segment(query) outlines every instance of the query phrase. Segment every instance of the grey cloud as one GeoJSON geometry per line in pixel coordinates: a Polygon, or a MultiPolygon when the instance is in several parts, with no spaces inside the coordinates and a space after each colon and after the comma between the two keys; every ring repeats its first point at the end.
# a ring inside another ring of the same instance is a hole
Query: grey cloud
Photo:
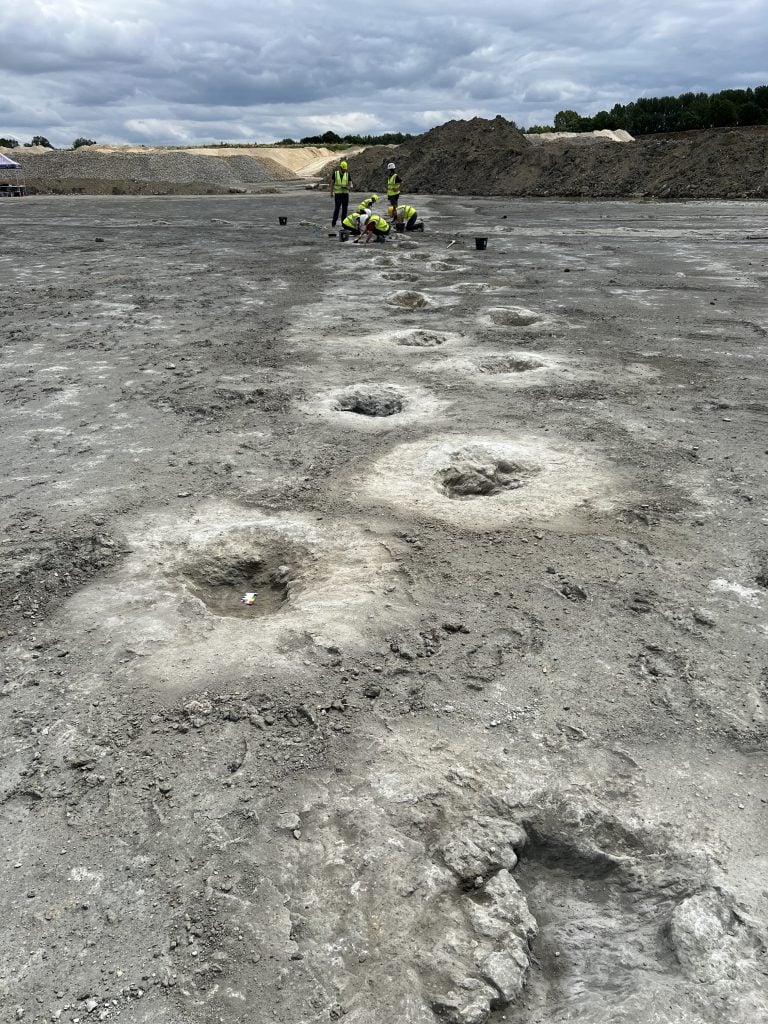
{"type": "Polygon", "coordinates": [[[579,5],[561,0],[504,3],[480,0],[470,6],[449,0],[440,5],[394,0],[377,16],[304,0],[267,0],[256,9],[240,0],[223,0],[215,13],[208,7],[178,8],[165,0],[125,0],[119,5],[106,0],[97,8],[65,8],[54,18],[51,7],[32,1],[23,18],[7,21],[0,44],[0,63],[8,74],[0,81],[1,131],[20,138],[43,133],[58,145],[70,144],[69,129],[106,141],[169,141],[141,134],[155,130],[191,140],[297,137],[354,120],[392,130],[424,131],[426,112],[460,110],[486,117],[501,113],[523,124],[550,119],[566,104],[587,113],[644,95],[762,83],[768,80],[763,6],[749,0],[673,0],[662,8],[656,0],[587,0],[579,5]],[[315,117],[324,128],[305,130],[315,117]]]}

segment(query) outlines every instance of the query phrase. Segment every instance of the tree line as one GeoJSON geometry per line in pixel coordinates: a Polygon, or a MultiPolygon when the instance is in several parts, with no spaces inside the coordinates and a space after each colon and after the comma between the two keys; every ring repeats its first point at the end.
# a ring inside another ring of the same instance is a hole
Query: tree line
{"type": "MultiPolygon", "coordinates": [[[[38,146],[50,149],[55,149],[48,139],[39,135],[35,135],[29,142],[21,144],[17,139],[8,137],[0,137],[0,148],[7,149],[15,149],[21,146],[28,147],[38,146]]],[[[85,146],[97,144],[95,140],[88,139],[84,137],[79,137],[73,141],[71,148],[76,149],[85,146]]]]}
{"type": "MultiPolygon", "coordinates": [[[[270,146],[319,145],[327,147],[357,145],[365,146],[399,144],[414,138],[412,134],[395,132],[378,135],[349,135],[341,136],[331,130],[320,135],[304,137],[299,140],[285,138],[275,143],[233,143],[221,141],[210,145],[210,148],[248,148],[254,146],[270,146]]],[[[23,143],[24,147],[40,146],[51,149],[55,148],[45,137],[37,135],[32,138],[30,142],[23,143]]],[[[16,138],[0,137],[0,148],[11,149],[19,148],[22,144],[16,138]]],[[[96,140],[80,137],[73,141],[71,148],[76,149],[82,146],[97,145],[96,140]]]]}
{"type": "Polygon", "coordinates": [[[610,111],[603,110],[592,116],[583,116],[573,110],[562,110],[555,115],[554,126],[535,125],[528,129],[528,133],[559,131],[582,132],[623,129],[635,136],[722,127],[768,125],[768,85],[754,88],[724,90],[713,94],[688,92],[676,97],[651,97],[638,99],[625,105],[615,104],[610,111]]]}

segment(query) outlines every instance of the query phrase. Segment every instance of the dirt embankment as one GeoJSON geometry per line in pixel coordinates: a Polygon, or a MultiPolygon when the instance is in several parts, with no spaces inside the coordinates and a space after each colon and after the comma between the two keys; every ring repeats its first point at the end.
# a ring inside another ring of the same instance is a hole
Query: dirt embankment
{"type": "Polygon", "coordinates": [[[339,156],[325,147],[220,147],[179,149],[152,147],[95,145],[74,150],[53,150],[27,146],[21,151],[7,151],[22,164],[29,192],[53,194],[206,194],[273,191],[276,185],[297,184],[316,175],[329,161],[334,162],[339,156]]]}
{"type": "MultiPolygon", "coordinates": [[[[644,137],[627,144],[598,140],[587,146],[568,141],[534,145],[511,123],[500,118],[449,122],[398,148],[396,159],[407,193],[451,193],[485,195],[619,197],[652,196],[667,198],[762,198],[768,196],[768,128],[720,129],[644,137]]],[[[373,147],[349,161],[354,181],[360,188],[382,190],[392,150],[387,147],[373,147]]]]}
{"type": "MultiPolygon", "coordinates": [[[[401,146],[357,147],[346,153],[356,189],[384,192],[387,162],[395,158],[405,183],[404,194],[456,194],[488,196],[548,196],[606,198],[650,196],[669,199],[736,198],[768,197],[768,127],[712,130],[650,136],[623,143],[589,137],[546,142],[523,135],[512,122],[499,118],[448,122],[401,146]]],[[[281,147],[173,149],[96,146],[70,151],[25,150],[17,155],[23,164],[29,190],[47,193],[129,194],[207,194],[231,192],[257,192],[324,179],[341,155],[321,147],[281,147]]]]}

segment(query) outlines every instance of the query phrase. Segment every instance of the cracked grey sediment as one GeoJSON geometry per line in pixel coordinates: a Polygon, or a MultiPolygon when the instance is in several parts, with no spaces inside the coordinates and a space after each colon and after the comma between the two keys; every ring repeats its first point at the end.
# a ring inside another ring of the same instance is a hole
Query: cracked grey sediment
{"type": "Polygon", "coordinates": [[[751,1024],[766,1017],[766,678],[768,671],[764,538],[766,381],[765,253],[749,239],[760,204],[567,203],[419,196],[428,231],[375,246],[341,246],[322,228],[329,204],[317,193],[270,197],[32,198],[3,206],[0,384],[3,443],[0,564],[0,1017],[30,1021],[119,1020],[124,1024],[316,1024],[334,1019],[356,1024],[566,1024],[751,1024]]]}

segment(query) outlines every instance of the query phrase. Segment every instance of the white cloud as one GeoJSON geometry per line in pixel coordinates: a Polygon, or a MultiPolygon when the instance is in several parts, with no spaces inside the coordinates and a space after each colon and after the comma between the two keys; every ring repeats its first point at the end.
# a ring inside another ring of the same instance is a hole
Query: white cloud
{"type": "Polygon", "coordinates": [[[392,0],[384,12],[370,5],[352,11],[312,0],[262,0],[257,9],[243,0],[221,0],[215,9],[199,0],[50,0],[28,0],[21,17],[5,19],[0,43],[0,133],[23,139],[42,133],[57,145],[69,145],[76,134],[107,141],[163,142],[295,138],[328,130],[340,132],[422,131],[452,117],[505,115],[523,125],[552,119],[566,105],[586,114],[639,97],[768,83],[767,43],[763,0],[671,0],[662,8],[656,0],[573,0],[442,2],[392,0]]]}

